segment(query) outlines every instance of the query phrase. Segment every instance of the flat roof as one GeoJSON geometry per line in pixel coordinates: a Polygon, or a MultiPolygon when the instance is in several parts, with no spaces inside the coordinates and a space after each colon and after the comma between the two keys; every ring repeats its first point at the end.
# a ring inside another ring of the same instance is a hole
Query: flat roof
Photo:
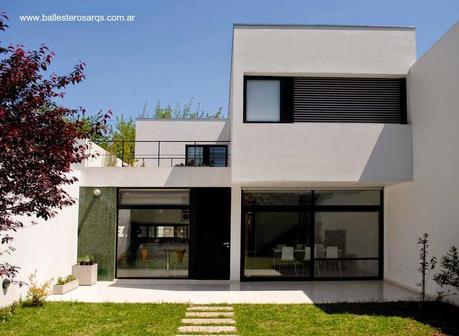
{"type": "Polygon", "coordinates": [[[271,29],[269,28],[278,29],[292,29],[296,28],[311,29],[358,29],[391,30],[414,30],[417,28],[413,26],[400,26],[378,25],[350,25],[328,24],[266,24],[244,23],[233,23],[233,29],[238,28],[262,28],[271,29]]]}

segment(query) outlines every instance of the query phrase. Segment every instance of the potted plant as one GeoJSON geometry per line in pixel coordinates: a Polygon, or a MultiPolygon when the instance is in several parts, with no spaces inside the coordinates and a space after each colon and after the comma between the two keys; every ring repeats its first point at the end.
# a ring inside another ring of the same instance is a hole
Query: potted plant
{"type": "Polygon", "coordinates": [[[97,263],[94,262],[94,257],[88,256],[84,256],[86,257],[78,258],[78,264],[72,266],[72,273],[79,281],[79,285],[84,286],[89,286],[95,284],[97,281],[97,263]]]}
{"type": "Polygon", "coordinates": [[[62,295],[73,290],[78,287],[79,283],[79,280],[73,275],[69,275],[66,277],[60,277],[57,279],[57,283],[54,285],[53,290],[53,294],[58,295],[62,295]]]}

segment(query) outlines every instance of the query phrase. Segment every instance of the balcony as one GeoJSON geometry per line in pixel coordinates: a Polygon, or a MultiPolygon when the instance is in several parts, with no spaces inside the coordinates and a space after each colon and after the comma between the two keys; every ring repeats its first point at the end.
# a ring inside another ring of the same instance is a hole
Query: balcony
{"type": "Polygon", "coordinates": [[[114,141],[90,142],[88,150],[94,156],[86,160],[84,167],[159,167],[163,168],[180,167],[227,167],[229,160],[229,147],[230,141],[197,141],[193,140],[187,141],[182,140],[178,141],[114,141]]]}

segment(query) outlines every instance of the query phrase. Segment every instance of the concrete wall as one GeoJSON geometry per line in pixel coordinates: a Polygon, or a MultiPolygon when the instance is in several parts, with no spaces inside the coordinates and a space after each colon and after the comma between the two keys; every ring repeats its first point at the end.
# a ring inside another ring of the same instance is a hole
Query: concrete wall
{"type": "Polygon", "coordinates": [[[236,25],[234,29],[233,42],[233,78],[237,79],[241,71],[251,74],[274,74],[297,75],[309,74],[324,75],[360,75],[364,76],[385,75],[404,76],[414,62],[416,57],[415,30],[411,28],[321,27],[250,26],[236,25]]]}
{"type": "Polygon", "coordinates": [[[339,28],[235,26],[233,38],[233,52],[230,99],[231,135],[233,152],[232,157],[232,183],[244,183],[248,181],[281,181],[286,182],[306,181],[310,182],[339,181],[373,181],[381,184],[412,180],[411,153],[411,130],[409,125],[314,123],[277,124],[273,123],[243,124],[243,75],[306,76],[337,76],[404,77],[415,60],[415,30],[408,28],[339,28]]]}
{"type": "Polygon", "coordinates": [[[372,182],[381,185],[412,180],[411,143],[411,125],[384,124],[298,123],[292,124],[249,124],[234,126],[232,178],[233,183],[257,183],[264,182],[276,184],[298,182],[372,182]]]}
{"type": "Polygon", "coordinates": [[[116,188],[104,187],[100,187],[101,194],[96,197],[93,193],[95,188],[91,187],[80,187],[80,193],[78,235],[78,257],[93,256],[98,266],[98,280],[113,280],[115,275],[115,256],[116,234],[117,202],[116,188]]]}
{"type": "Polygon", "coordinates": [[[81,177],[80,182],[81,186],[102,186],[125,187],[228,187],[230,184],[230,168],[226,167],[175,167],[171,168],[161,167],[141,167],[111,167],[107,168],[85,168],[81,170],[81,177]]]}
{"type": "Polygon", "coordinates": [[[147,142],[137,142],[135,150],[136,158],[140,160],[136,164],[148,167],[158,167],[158,162],[157,158],[159,153],[162,158],[159,162],[160,167],[169,167],[185,163],[185,146],[188,144],[192,145],[196,141],[202,144],[212,144],[216,141],[229,141],[229,129],[227,119],[198,119],[194,120],[172,119],[159,120],[153,119],[136,119],[136,141],[149,141],[147,142]],[[158,147],[158,141],[178,141],[176,142],[162,142],[158,147]]]}
{"type": "Polygon", "coordinates": [[[251,26],[234,27],[229,107],[232,150],[231,172],[232,198],[231,278],[238,281],[240,270],[240,236],[241,220],[240,197],[241,187],[251,186],[270,187],[312,187],[380,186],[412,180],[411,143],[411,125],[311,123],[277,124],[271,123],[243,124],[243,75],[375,77],[405,77],[416,58],[415,30],[410,28],[386,28],[251,26]]]}
{"type": "Polygon", "coordinates": [[[96,144],[91,142],[87,142],[89,148],[88,149],[89,152],[95,155],[94,157],[91,157],[85,160],[82,164],[85,167],[122,167],[122,161],[113,154],[104,149],[96,144]]]}
{"type": "MultiPolygon", "coordinates": [[[[408,78],[409,117],[413,132],[413,154],[414,176],[413,182],[389,187],[385,189],[386,209],[386,239],[385,277],[414,289],[416,283],[420,278],[416,270],[418,266],[418,246],[416,246],[417,237],[426,232],[430,233],[431,256],[442,257],[451,245],[459,246],[459,198],[457,197],[459,189],[459,134],[458,130],[459,120],[459,24],[457,24],[419,59],[411,69],[408,78]]],[[[429,293],[434,294],[438,288],[432,280],[429,287],[429,293]]]]}
{"type": "MultiPolygon", "coordinates": [[[[11,245],[17,249],[10,254],[3,254],[0,258],[1,263],[7,262],[12,265],[19,266],[20,270],[17,280],[28,282],[28,276],[37,269],[37,278],[39,282],[43,282],[52,278],[55,280],[60,276],[65,276],[71,274],[71,266],[76,262],[77,254],[78,201],[78,184],[75,184],[64,188],[70,196],[76,199],[77,203],[72,206],[63,208],[55,217],[47,221],[37,220],[38,225],[32,225],[30,218],[26,218],[22,221],[26,226],[13,234],[14,240],[11,245]]],[[[7,305],[14,301],[18,300],[21,295],[24,298],[27,291],[27,286],[20,288],[15,285],[11,285],[6,295],[2,290],[0,293],[0,307],[7,305]]],[[[73,172],[78,178],[79,172],[73,172]]],[[[2,250],[7,246],[2,245],[2,250]]]]}

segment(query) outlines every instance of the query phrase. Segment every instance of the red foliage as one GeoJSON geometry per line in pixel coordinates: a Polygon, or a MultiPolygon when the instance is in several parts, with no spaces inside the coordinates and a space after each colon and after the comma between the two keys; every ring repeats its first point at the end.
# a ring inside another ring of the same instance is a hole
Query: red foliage
{"type": "MultiPolygon", "coordinates": [[[[84,78],[84,63],[78,63],[70,74],[61,76],[54,74],[44,77],[54,55],[45,45],[34,51],[26,51],[22,45],[4,47],[0,46],[0,239],[2,244],[9,244],[13,238],[8,234],[23,226],[20,216],[36,217],[46,220],[53,217],[59,209],[75,203],[62,187],[75,183],[78,180],[70,175],[71,165],[79,163],[88,157],[86,146],[76,144],[76,139],[84,139],[103,134],[106,129],[106,123],[112,112],[101,113],[91,118],[85,117],[85,109],[72,109],[59,105],[56,101],[64,96],[64,90],[67,85],[80,83],[84,78]]],[[[18,271],[17,267],[6,264],[0,264],[0,277],[14,278],[18,271]]],[[[7,17],[0,13],[0,31],[5,30],[7,17]]],[[[9,247],[3,253],[13,248],[9,247]]]]}

